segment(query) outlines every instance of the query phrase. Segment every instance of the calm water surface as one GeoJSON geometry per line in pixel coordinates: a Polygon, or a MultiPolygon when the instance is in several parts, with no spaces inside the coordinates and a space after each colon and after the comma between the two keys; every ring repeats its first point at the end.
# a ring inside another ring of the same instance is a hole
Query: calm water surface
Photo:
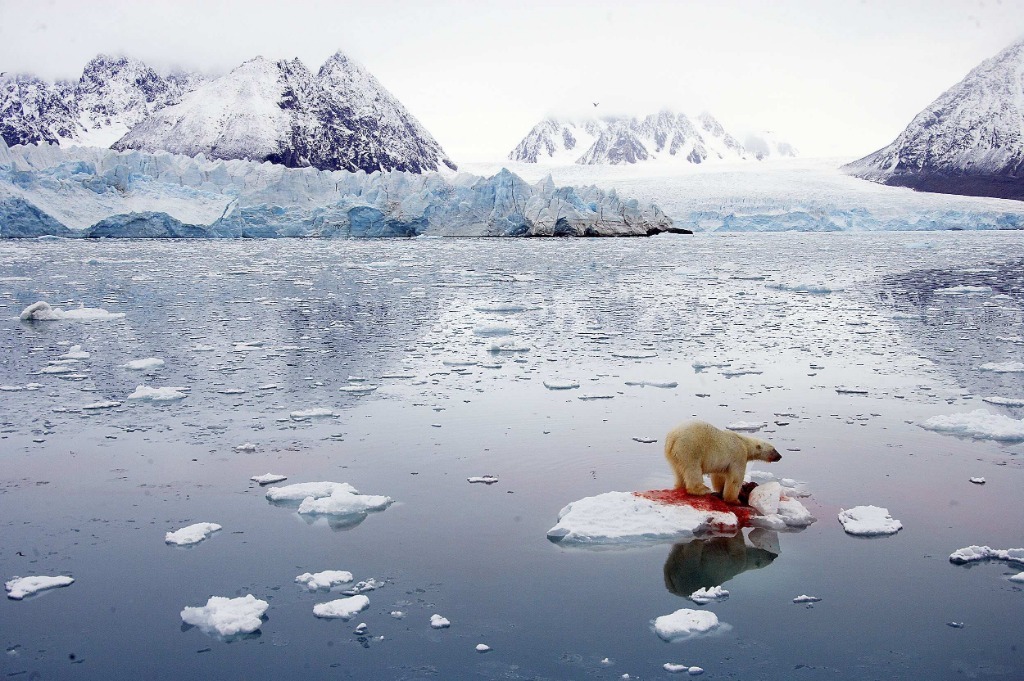
{"type": "Polygon", "coordinates": [[[1020,419],[1024,410],[986,404],[983,396],[1024,397],[1024,374],[980,371],[982,363],[1024,361],[1024,235],[1011,233],[660,236],[636,240],[477,240],[177,242],[0,242],[0,386],[41,388],[0,392],[0,575],[70,574],[74,585],[0,605],[0,672],[13,678],[593,679],[666,678],[664,662],[702,666],[708,679],[939,679],[1024,677],[1024,592],[1006,577],[1024,568],[994,562],[967,568],[949,564],[948,554],[972,543],[1004,548],[1024,546],[1022,445],[942,436],[915,425],[928,417],[985,408],[1020,419]],[[803,532],[781,534],[771,552],[759,537],[588,549],[554,544],[545,537],[564,504],[605,491],[666,488],[673,481],[655,439],[692,415],[720,424],[757,420],[785,457],[768,470],[805,482],[816,523],[803,532]],[[333,480],[397,500],[388,510],[364,518],[306,521],[291,508],[270,505],[249,477],[270,471],[296,481],[333,480]],[[256,635],[226,642],[181,624],[181,608],[250,592],[271,605],[256,635]],[[311,606],[339,595],[307,592],[293,581],[297,574],[337,568],[381,582],[365,611],[349,622],[314,619],[311,606]],[[701,581],[722,580],[730,599],[705,606],[727,625],[712,635],[668,644],[652,633],[652,619],[694,605],[684,597],[701,581]],[[846,536],[835,517],[841,508],[868,504],[887,507],[906,528],[894,537],[867,540],[846,536]],[[17,313],[36,300],[126,313],[113,321],[21,323],[17,313]],[[190,550],[164,545],[164,532],[205,520],[225,529],[190,550]],[[138,384],[189,388],[181,402],[159,405],[125,400],[138,384]],[[92,354],[69,375],[38,373],[73,344],[92,354]],[[150,356],[166,362],[151,375],[128,371],[124,362],[150,356]],[[295,422],[290,412],[329,407],[335,417],[295,422]],[[547,390],[550,379],[578,380],[577,390],[547,390]],[[693,362],[712,358],[730,366],[695,371],[693,362]],[[451,619],[451,629],[430,629],[434,612],[451,619]],[[498,475],[495,485],[468,484],[467,476],[498,475]],[[116,409],[82,410],[103,399],[123,402],[116,409]],[[791,603],[801,593],[823,598],[811,607],[791,603]],[[367,383],[378,388],[364,395],[338,389],[367,383]],[[975,294],[935,293],[956,286],[977,287],[975,294]],[[630,384],[675,381],[674,389],[630,384]],[[255,453],[232,449],[250,441],[255,453]]]}

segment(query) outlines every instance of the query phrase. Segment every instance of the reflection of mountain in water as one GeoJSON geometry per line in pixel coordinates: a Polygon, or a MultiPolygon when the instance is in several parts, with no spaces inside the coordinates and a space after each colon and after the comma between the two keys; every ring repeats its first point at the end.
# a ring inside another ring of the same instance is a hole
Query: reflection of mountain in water
{"type": "Polygon", "coordinates": [[[664,565],[664,575],[666,588],[675,595],[687,597],[699,589],[719,586],[746,571],[765,567],[773,562],[779,553],[778,537],[775,532],[756,528],[749,534],[749,540],[740,532],[733,536],[691,541],[674,545],[664,565]]]}
{"type": "Polygon", "coordinates": [[[920,350],[922,355],[935,362],[956,379],[958,383],[979,396],[1020,396],[1020,373],[1001,373],[979,370],[980,365],[990,362],[1024,362],[1024,259],[984,264],[971,268],[916,270],[883,278],[879,297],[896,312],[896,322],[904,336],[920,350]]]}

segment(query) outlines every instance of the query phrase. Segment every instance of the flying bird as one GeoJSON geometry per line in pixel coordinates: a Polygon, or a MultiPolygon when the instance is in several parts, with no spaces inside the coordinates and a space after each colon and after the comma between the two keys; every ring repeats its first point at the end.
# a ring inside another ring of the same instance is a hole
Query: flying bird
{"type": "Polygon", "coordinates": [[[596,107],[600,104],[598,102],[594,102],[593,105],[595,107],[596,107]]]}

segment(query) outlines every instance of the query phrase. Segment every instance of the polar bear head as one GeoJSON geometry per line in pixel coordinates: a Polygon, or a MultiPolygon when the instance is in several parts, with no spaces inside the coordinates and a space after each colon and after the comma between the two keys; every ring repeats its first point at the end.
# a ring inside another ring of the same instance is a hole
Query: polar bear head
{"type": "Polygon", "coordinates": [[[767,442],[753,437],[740,435],[747,445],[747,461],[753,461],[776,462],[782,459],[781,455],[774,446],[767,442]]]}

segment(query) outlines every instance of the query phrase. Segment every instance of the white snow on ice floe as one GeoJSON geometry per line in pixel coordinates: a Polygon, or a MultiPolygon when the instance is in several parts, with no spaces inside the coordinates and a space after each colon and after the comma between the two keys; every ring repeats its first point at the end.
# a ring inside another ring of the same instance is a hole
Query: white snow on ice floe
{"type": "Polygon", "coordinates": [[[1008,362],[991,362],[984,364],[979,367],[982,370],[997,373],[1024,373],[1024,363],[1013,361],[1008,362]]]}
{"type": "Polygon", "coordinates": [[[261,485],[265,485],[283,481],[287,479],[287,476],[270,473],[254,476],[249,479],[261,485]]]}
{"type": "Polygon", "coordinates": [[[8,597],[13,600],[20,600],[44,590],[67,586],[76,581],[70,576],[39,576],[15,577],[4,584],[8,597]]]}
{"type": "Polygon", "coordinates": [[[937,432],[981,439],[987,439],[1010,442],[1024,440],[1024,419],[1020,420],[1009,417],[1002,414],[993,414],[984,409],[978,409],[971,412],[937,416],[930,418],[919,424],[922,428],[937,432]]]}
{"type": "Polygon", "coordinates": [[[72,359],[77,360],[88,359],[92,356],[89,352],[83,351],[81,345],[74,345],[69,348],[68,352],[58,357],[58,359],[64,360],[65,359],[72,359]]]}
{"type": "Polygon", "coordinates": [[[819,602],[822,600],[820,597],[811,596],[807,595],[801,595],[792,599],[792,603],[802,604],[806,603],[807,604],[819,602]]]}
{"type": "Polygon", "coordinates": [[[214,633],[226,637],[250,633],[259,629],[262,623],[261,618],[270,604],[249,594],[243,597],[231,598],[214,596],[210,598],[205,606],[187,606],[180,613],[181,619],[186,623],[198,627],[208,633],[214,633]]]}
{"type": "Polygon", "coordinates": [[[127,399],[154,402],[169,402],[183,399],[188,396],[184,391],[188,389],[184,387],[162,387],[156,388],[143,385],[138,385],[133,393],[129,394],[127,399]]]}
{"type": "Polygon", "coordinates": [[[185,527],[165,534],[165,543],[180,546],[188,546],[196,544],[206,539],[215,532],[222,529],[221,525],[207,522],[202,522],[185,527]]]}
{"type": "Polygon", "coordinates": [[[1020,407],[1024,406],[1024,398],[1007,398],[992,396],[994,397],[986,397],[982,398],[984,402],[1001,406],[1016,407],[1020,407]]]}
{"type": "Polygon", "coordinates": [[[1024,548],[1000,549],[993,549],[988,546],[973,545],[957,550],[951,554],[949,560],[955,564],[963,564],[980,561],[999,560],[1013,563],[1024,564],[1024,548]]]}
{"type": "Polygon", "coordinates": [[[266,493],[267,499],[275,502],[290,501],[301,501],[297,513],[313,515],[346,515],[385,510],[392,502],[392,498],[385,496],[359,494],[357,490],[348,483],[325,482],[299,483],[282,487],[272,487],[266,493]]]}
{"type": "Polygon", "coordinates": [[[430,626],[435,629],[439,629],[446,628],[450,627],[451,623],[448,619],[438,614],[433,614],[430,619],[430,626]]]}
{"type": "Polygon", "coordinates": [[[859,536],[878,536],[894,534],[903,528],[901,522],[892,518],[888,509],[871,505],[859,506],[840,511],[838,518],[847,534],[859,536]]]}
{"type": "Polygon", "coordinates": [[[673,613],[656,618],[653,623],[654,632],[665,641],[680,641],[717,630],[722,626],[714,612],[682,608],[673,613]]]}
{"type": "Polygon", "coordinates": [[[81,406],[83,410],[100,410],[114,408],[121,406],[122,402],[110,400],[100,401],[81,406]]]}
{"type": "MultiPolygon", "coordinates": [[[[788,494],[794,487],[785,485],[777,481],[770,481],[759,485],[752,490],[747,504],[757,511],[759,515],[753,515],[748,519],[751,526],[778,531],[803,528],[817,521],[804,505],[788,494]]],[[[795,483],[792,479],[785,482],[795,483]]]]}
{"type": "Polygon", "coordinates": [[[63,320],[86,321],[103,321],[125,318],[125,313],[113,313],[101,308],[90,308],[82,307],[66,310],[59,308],[54,308],[44,301],[39,301],[25,308],[20,314],[19,318],[23,321],[56,321],[63,320]]]}
{"type": "Polygon", "coordinates": [[[566,390],[579,388],[579,382],[571,379],[548,379],[543,381],[543,385],[550,390],[566,390]]]}
{"type": "Polygon", "coordinates": [[[970,477],[969,482],[979,485],[982,485],[986,483],[986,479],[983,477],[970,477]]]}
{"type": "Polygon", "coordinates": [[[289,416],[292,420],[299,421],[304,421],[316,418],[322,418],[335,417],[336,415],[331,409],[323,408],[312,408],[305,410],[299,410],[290,412],[289,416]]]}
{"type": "Polygon", "coordinates": [[[493,649],[486,644],[480,643],[475,646],[475,650],[479,653],[484,653],[488,652],[493,649]]]}
{"type": "Polygon", "coordinates": [[[738,421],[729,424],[725,427],[729,430],[741,432],[755,432],[760,430],[766,426],[766,422],[756,422],[738,421]]]}
{"type": "Polygon", "coordinates": [[[295,582],[302,584],[309,590],[327,590],[340,585],[352,582],[354,578],[352,573],[348,571],[336,570],[327,570],[316,573],[303,573],[295,578],[295,582]]]}
{"type": "Polygon", "coordinates": [[[338,618],[347,620],[364,610],[369,606],[369,599],[364,595],[357,595],[346,598],[339,599],[323,603],[314,604],[313,612],[316,617],[323,618],[338,618]]]}
{"type": "MultiPolygon", "coordinates": [[[[704,669],[698,666],[689,666],[685,664],[670,663],[666,663],[662,665],[664,670],[670,673],[681,673],[685,672],[692,676],[700,675],[704,673],[704,669]]],[[[628,674],[624,674],[621,678],[627,679],[630,678],[628,674]]]]}
{"type": "Polygon", "coordinates": [[[257,445],[250,442],[246,442],[242,444],[232,447],[233,450],[238,452],[251,453],[255,452],[257,449],[257,445]]]}
{"type": "Polygon", "coordinates": [[[598,544],[644,541],[656,541],[690,537],[710,531],[733,532],[738,528],[737,516],[732,513],[699,510],[689,506],[658,503],[627,492],[616,491],[584,498],[566,505],[558,514],[558,523],[547,532],[548,538],[563,543],[598,544]]]}
{"type": "Polygon", "coordinates": [[[124,368],[135,371],[150,371],[164,366],[165,364],[164,360],[153,357],[131,360],[123,365],[124,368]]]}
{"type": "Polygon", "coordinates": [[[701,588],[689,595],[687,598],[697,604],[704,605],[712,602],[721,601],[728,599],[730,592],[724,589],[720,586],[715,586],[708,588],[701,588]]]}
{"type": "Polygon", "coordinates": [[[494,484],[498,482],[499,478],[493,475],[485,475],[483,476],[475,476],[467,478],[467,481],[471,483],[480,483],[488,485],[494,484]]]}

